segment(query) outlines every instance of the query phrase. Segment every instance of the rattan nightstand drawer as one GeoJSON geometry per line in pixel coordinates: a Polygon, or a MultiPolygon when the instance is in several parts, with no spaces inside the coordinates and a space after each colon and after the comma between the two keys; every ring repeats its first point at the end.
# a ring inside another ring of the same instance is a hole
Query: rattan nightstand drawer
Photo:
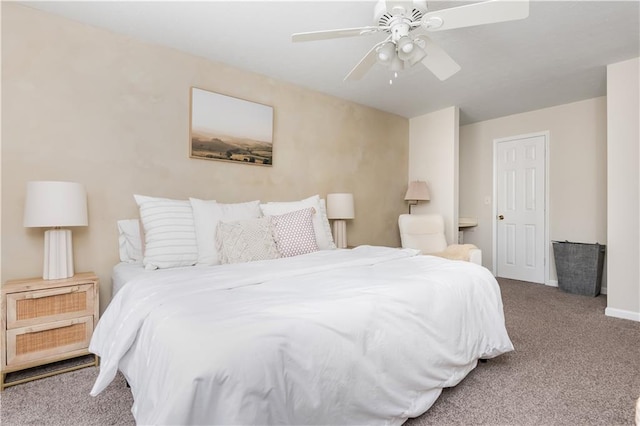
{"type": "Polygon", "coordinates": [[[68,367],[53,368],[49,371],[35,372],[14,380],[11,373],[90,354],[88,348],[93,331],[99,319],[99,279],[93,272],[77,273],[69,278],[50,280],[39,278],[20,279],[7,281],[0,289],[2,310],[0,336],[0,389],[67,371],[98,365],[98,357],[94,356],[91,362],[85,362],[68,367]]]}
{"type": "Polygon", "coordinates": [[[92,283],[35,291],[7,294],[7,329],[11,329],[45,323],[58,320],[75,318],[93,315],[94,311],[94,285],[92,283]]]}
{"type": "Polygon", "coordinates": [[[46,362],[49,357],[54,357],[64,352],[70,352],[87,348],[93,331],[93,316],[66,320],[46,324],[7,330],[7,366],[35,361],[46,362]]]}

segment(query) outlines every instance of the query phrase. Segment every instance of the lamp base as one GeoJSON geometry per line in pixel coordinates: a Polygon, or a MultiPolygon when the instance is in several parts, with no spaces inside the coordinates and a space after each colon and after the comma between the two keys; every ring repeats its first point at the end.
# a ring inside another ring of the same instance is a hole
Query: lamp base
{"type": "Polygon", "coordinates": [[[45,232],[44,247],[44,256],[43,279],[48,280],[69,278],[74,275],[72,243],[72,237],[71,230],[63,229],[53,229],[45,232]]]}
{"type": "Polygon", "coordinates": [[[337,219],[333,221],[333,234],[335,243],[337,248],[346,248],[347,246],[346,220],[337,219]]]}

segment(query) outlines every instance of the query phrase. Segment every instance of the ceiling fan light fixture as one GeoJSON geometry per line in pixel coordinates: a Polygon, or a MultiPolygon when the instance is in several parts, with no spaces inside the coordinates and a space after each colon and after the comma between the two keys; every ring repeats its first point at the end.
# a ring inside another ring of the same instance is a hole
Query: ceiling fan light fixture
{"type": "Polygon", "coordinates": [[[414,42],[407,36],[403,36],[397,41],[398,51],[398,52],[402,52],[406,54],[410,54],[413,51],[414,47],[414,42]]]}
{"type": "Polygon", "coordinates": [[[379,63],[386,64],[390,64],[395,56],[395,47],[394,43],[388,42],[379,47],[377,50],[376,58],[379,63]]]}
{"type": "Polygon", "coordinates": [[[408,38],[409,37],[404,37],[398,41],[398,56],[401,60],[406,61],[412,61],[415,56],[420,55],[420,52],[424,52],[419,45],[415,41],[408,38]]]}

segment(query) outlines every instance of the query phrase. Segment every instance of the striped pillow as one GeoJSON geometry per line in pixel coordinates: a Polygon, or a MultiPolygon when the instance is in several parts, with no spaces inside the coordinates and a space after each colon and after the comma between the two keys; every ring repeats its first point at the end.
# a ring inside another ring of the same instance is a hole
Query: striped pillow
{"type": "Polygon", "coordinates": [[[194,221],[191,203],[187,200],[179,200],[133,195],[139,207],[141,221],[143,225],[145,246],[143,261],[144,269],[153,269],[192,266],[197,262],[198,254],[194,221]]]}

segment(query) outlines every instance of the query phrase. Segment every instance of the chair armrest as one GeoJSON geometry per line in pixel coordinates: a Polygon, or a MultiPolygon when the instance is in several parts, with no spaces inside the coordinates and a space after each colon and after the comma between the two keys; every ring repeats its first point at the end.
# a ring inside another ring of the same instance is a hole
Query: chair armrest
{"type": "Polygon", "coordinates": [[[463,260],[482,265],[482,251],[473,244],[452,244],[447,247],[443,252],[437,253],[433,253],[434,255],[446,258],[453,260],[463,260]]]}
{"type": "Polygon", "coordinates": [[[469,262],[471,262],[479,265],[482,266],[482,250],[478,248],[473,249],[469,250],[469,262]]]}

